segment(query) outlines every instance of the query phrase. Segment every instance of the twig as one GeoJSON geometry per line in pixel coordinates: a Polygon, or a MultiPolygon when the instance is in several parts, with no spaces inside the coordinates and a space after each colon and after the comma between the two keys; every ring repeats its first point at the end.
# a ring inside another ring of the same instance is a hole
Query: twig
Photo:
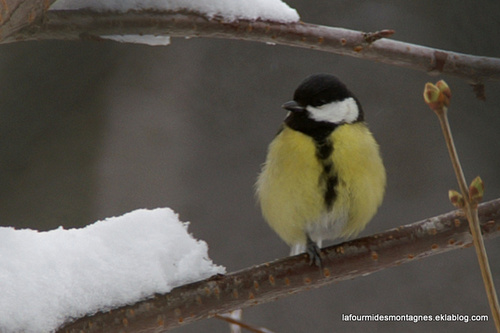
{"type": "Polygon", "coordinates": [[[95,39],[102,35],[139,34],[168,35],[174,37],[202,37],[234,39],[292,46],[346,55],[418,70],[433,74],[443,73],[465,79],[472,83],[484,82],[488,80],[500,80],[500,59],[468,55],[421,46],[387,39],[391,30],[383,30],[377,33],[367,34],[363,32],[304,23],[283,24],[278,22],[241,20],[230,22],[215,18],[210,19],[198,14],[186,12],[132,11],[121,13],[108,12],[104,13],[87,10],[57,11],[52,10],[47,13],[43,22],[25,29],[3,41],[4,43],[26,40],[62,39],[70,40],[95,39]]]}
{"type": "Polygon", "coordinates": [[[225,321],[229,323],[237,325],[252,332],[259,333],[272,333],[274,332],[266,328],[256,327],[252,326],[241,321],[226,315],[222,315],[216,314],[214,317],[225,321]]]}
{"type": "MultiPolygon", "coordinates": [[[[365,275],[387,268],[448,251],[471,246],[472,241],[467,223],[462,211],[452,212],[367,237],[357,239],[323,249],[323,270],[320,274],[315,266],[310,266],[308,256],[304,254],[285,258],[226,275],[212,278],[176,288],[166,295],[156,295],[150,299],[111,311],[83,318],[62,328],[59,332],[107,332],[163,332],[190,322],[214,316],[218,313],[225,313],[237,309],[268,302],[300,292],[365,275]]],[[[487,238],[500,236],[500,198],[479,206],[479,215],[482,222],[482,231],[487,238]]]]}
{"type": "MultiPolygon", "coordinates": [[[[241,323],[242,319],[243,309],[238,309],[237,310],[231,311],[231,312],[220,316],[226,316],[234,320],[240,321],[241,323]]],[[[229,326],[230,330],[230,333],[241,333],[241,326],[237,324],[230,324],[229,326]]]]}
{"type": "Polygon", "coordinates": [[[395,32],[394,30],[386,30],[388,29],[384,30],[373,32],[364,33],[364,38],[366,43],[371,44],[374,42],[383,38],[388,38],[392,36],[395,32]]]}
{"type": "MultiPolygon", "coordinates": [[[[474,247],[475,247],[485,288],[497,331],[500,333],[500,308],[496,292],[480,227],[477,209],[478,202],[482,199],[484,187],[479,177],[475,179],[468,190],[466,180],[459,159],[455,146],[448,120],[447,112],[451,96],[451,92],[445,81],[440,81],[435,85],[427,83],[424,92],[424,98],[427,103],[436,114],[440,122],[443,133],[453,167],[461,193],[460,197],[452,199],[452,202],[458,203],[457,206],[461,207],[466,215],[472,235],[474,247]]],[[[457,195],[452,192],[451,198],[457,195]]]]}

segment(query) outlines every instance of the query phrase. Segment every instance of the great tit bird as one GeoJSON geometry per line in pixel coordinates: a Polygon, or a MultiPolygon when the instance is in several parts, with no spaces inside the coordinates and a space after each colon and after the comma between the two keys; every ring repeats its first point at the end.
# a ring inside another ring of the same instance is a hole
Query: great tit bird
{"type": "Polygon", "coordinates": [[[364,115],[360,102],[337,77],[327,74],[316,74],[306,78],[295,91],[292,101],[286,102],[282,107],[289,111],[280,130],[268,148],[267,158],[256,184],[256,193],[264,218],[275,231],[291,248],[292,255],[307,251],[311,262],[321,267],[320,247],[322,241],[353,236],[362,231],[375,214],[383,199],[386,185],[386,173],[380,154],[378,145],[364,121],[364,115]]]}

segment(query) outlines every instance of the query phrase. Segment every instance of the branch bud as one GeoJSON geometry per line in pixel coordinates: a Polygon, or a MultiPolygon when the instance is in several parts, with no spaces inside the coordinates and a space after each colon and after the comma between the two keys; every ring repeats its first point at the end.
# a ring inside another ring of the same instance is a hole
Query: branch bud
{"type": "Polygon", "coordinates": [[[424,90],[424,95],[423,93],[424,100],[433,111],[437,112],[441,112],[449,106],[450,102],[451,94],[451,90],[444,80],[440,80],[435,85],[431,83],[426,83],[424,90]]]}
{"type": "Polygon", "coordinates": [[[465,206],[465,201],[462,195],[458,192],[454,190],[449,190],[448,195],[449,195],[449,199],[453,205],[454,206],[457,208],[461,209],[462,208],[465,206]]]}
{"type": "Polygon", "coordinates": [[[424,99],[426,103],[434,103],[438,102],[439,98],[440,91],[438,87],[433,84],[429,82],[425,84],[424,91],[424,99]]]}
{"type": "Polygon", "coordinates": [[[437,87],[443,96],[444,97],[444,101],[443,101],[445,106],[448,107],[450,103],[451,95],[451,90],[447,84],[444,80],[441,80],[436,83],[436,85],[437,87]]]}
{"type": "Polygon", "coordinates": [[[469,196],[471,200],[472,204],[478,205],[477,204],[481,201],[482,201],[484,194],[484,184],[480,177],[478,175],[471,183],[469,187],[469,196]]]}

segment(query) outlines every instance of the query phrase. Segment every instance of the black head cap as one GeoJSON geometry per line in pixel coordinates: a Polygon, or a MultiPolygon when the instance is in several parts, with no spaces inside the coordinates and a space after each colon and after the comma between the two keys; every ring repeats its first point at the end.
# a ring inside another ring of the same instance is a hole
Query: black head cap
{"type": "Polygon", "coordinates": [[[337,127],[338,123],[323,121],[319,121],[310,115],[308,107],[316,108],[334,102],[340,102],[352,97],[357,104],[358,110],[356,121],[364,121],[363,112],[360,103],[356,98],[338,78],[329,74],[316,74],[308,77],[302,81],[295,91],[293,101],[285,103],[282,107],[290,112],[285,120],[286,124],[293,129],[304,133],[311,136],[317,141],[321,141],[337,127]]]}
{"type": "Polygon", "coordinates": [[[336,101],[341,101],[350,97],[356,98],[338,78],[329,74],[315,74],[305,78],[295,91],[293,99],[300,105],[305,106],[311,106],[316,107],[336,101]]]}

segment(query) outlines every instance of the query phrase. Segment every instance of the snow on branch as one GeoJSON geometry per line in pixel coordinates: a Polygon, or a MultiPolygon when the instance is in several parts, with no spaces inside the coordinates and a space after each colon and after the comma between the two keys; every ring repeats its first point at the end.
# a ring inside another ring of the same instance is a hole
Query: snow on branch
{"type": "MultiPolygon", "coordinates": [[[[472,240],[466,219],[461,211],[453,211],[448,213],[367,237],[357,239],[323,249],[323,270],[319,272],[318,267],[310,265],[306,254],[281,259],[226,275],[218,275],[205,280],[175,288],[169,294],[157,294],[152,298],[129,306],[83,318],[60,329],[58,333],[85,332],[163,332],[181,325],[234,310],[272,301],[291,294],[373,273],[380,270],[445,252],[471,246],[472,240]]],[[[500,236],[500,198],[478,206],[482,232],[486,239],[500,236]]]]}
{"type": "Polygon", "coordinates": [[[182,223],[170,208],[149,210],[139,209],[119,217],[108,218],[79,229],[65,229],[61,227],[54,230],[41,232],[29,229],[15,229],[11,227],[0,227],[0,333],[22,332],[27,333],[52,332],[71,319],[137,302],[158,293],[167,293],[175,287],[205,279],[215,274],[225,273],[225,268],[214,264],[208,257],[208,245],[203,241],[195,239],[188,231],[188,223],[182,223]]]}
{"type": "Polygon", "coordinates": [[[157,35],[176,37],[201,37],[234,39],[292,46],[351,56],[422,71],[432,74],[446,74],[468,80],[471,83],[480,85],[486,80],[500,80],[500,59],[469,55],[426,47],[384,38],[391,35],[391,30],[383,30],[377,33],[367,33],[345,29],[317,25],[301,22],[287,23],[259,20],[228,20],[216,16],[211,18],[200,14],[184,11],[133,10],[122,13],[118,12],[101,12],[88,9],[79,10],[49,10],[41,24],[31,26],[4,40],[3,43],[26,40],[63,39],[71,40],[86,39],[100,40],[103,35],[157,35]]]}

